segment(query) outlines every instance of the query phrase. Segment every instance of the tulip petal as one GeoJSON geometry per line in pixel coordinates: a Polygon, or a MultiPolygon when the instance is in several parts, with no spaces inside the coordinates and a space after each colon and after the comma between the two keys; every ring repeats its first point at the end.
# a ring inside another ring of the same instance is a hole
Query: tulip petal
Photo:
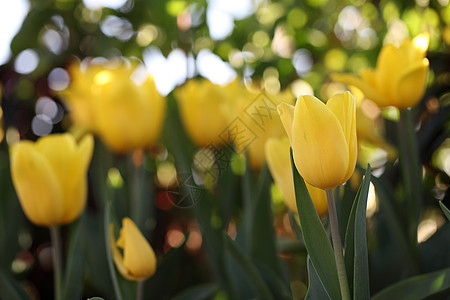
{"type": "Polygon", "coordinates": [[[282,123],[292,146],[292,127],[294,118],[294,114],[295,108],[291,105],[286,103],[282,103],[277,106],[277,110],[280,117],[282,123]]]}
{"type": "Polygon", "coordinates": [[[87,190],[86,173],[92,155],[93,141],[91,136],[86,136],[81,142],[80,146],[77,145],[74,137],[69,134],[54,134],[42,138],[38,140],[37,145],[38,149],[47,159],[58,181],[62,191],[63,214],[59,223],[64,224],[71,222],[80,215],[85,206],[87,190]]]}
{"type": "Polygon", "coordinates": [[[156,257],[153,250],[150,246],[148,242],[137,227],[132,220],[128,218],[124,218],[122,222],[122,230],[119,239],[123,238],[123,244],[122,242],[124,253],[124,264],[131,276],[142,279],[145,279],[153,275],[156,270],[156,257]]]}
{"type": "Polygon", "coordinates": [[[290,144],[289,139],[286,137],[282,139],[278,139],[272,138],[267,141],[265,145],[265,151],[267,163],[273,178],[280,188],[287,206],[297,214],[297,208],[293,180],[292,169],[290,166],[290,144]]]}
{"type": "MultiPolygon", "coordinates": [[[[362,91],[367,98],[373,101],[381,107],[386,106],[387,100],[384,96],[379,93],[376,88],[376,85],[372,85],[362,79],[352,75],[348,74],[332,74],[331,79],[337,82],[340,82],[348,85],[352,85],[356,87],[362,91]]],[[[371,83],[374,83],[374,79],[371,79],[371,83]]]]}
{"type": "Polygon", "coordinates": [[[292,145],[295,163],[299,172],[305,180],[312,185],[324,189],[331,189],[341,184],[349,164],[349,152],[346,140],[340,124],[336,117],[326,106],[323,102],[313,96],[300,96],[295,107],[295,112],[292,129],[292,145]]]}
{"type": "Polygon", "coordinates": [[[94,140],[92,135],[88,134],[88,135],[84,136],[80,142],[79,141],[78,150],[78,158],[80,162],[80,166],[83,170],[85,172],[88,168],[92,157],[94,145],[94,140]]]}
{"type": "Polygon", "coordinates": [[[140,279],[138,278],[130,275],[124,264],[123,257],[117,246],[116,241],[114,235],[114,225],[111,223],[109,227],[109,231],[110,249],[111,249],[114,262],[118,270],[123,277],[129,280],[137,281],[140,279]]]}
{"type": "Polygon", "coordinates": [[[356,164],[357,154],[357,146],[356,123],[356,104],[354,99],[351,93],[348,91],[342,94],[338,94],[334,96],[329,99],[326,105],[334,114],[337,118],[342,128],[345,138],[347,142],[349,153],[349,163],[342,184],[349,179],[353,173],[356,164]]]}
{"type": "Polygon", "coordinates": [[[50,164],[45,156],[38,152],[34,144],[30,142],[21,142],[11,148],[11,169],[12,179],[20,202],[25,214],[30,221],[37,225],[46,226],[58,225],[63,214],[64,210],[61,187],[50,164]]]}
{"type": "Polygon", "coordinates": [[[315,187],[306,182],[305,183],[305,184],[312,200],[317,212],[319,216],[325,215],[328,211],[328,205],[325,190],[315,187]]]}
{"type": "Polygon", "coordinates": [[[425,57],[422,62],[414,64],[410,68],[406,69],[404,73],[399,77],[397,82],[398,94],[398,103],[393,104],[400,109],[415,106],[420,100],[425,92],[428,70],[429,62],[425,57]]]}

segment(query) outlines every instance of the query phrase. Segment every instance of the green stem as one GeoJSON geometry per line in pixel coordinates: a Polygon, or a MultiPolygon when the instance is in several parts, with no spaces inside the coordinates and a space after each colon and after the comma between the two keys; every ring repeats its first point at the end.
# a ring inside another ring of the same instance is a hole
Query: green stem
{"type": "Polygon", "coordinates": [[[145,216],[143,213],[144,207],[144,203],[141,202],[143,198],[141,194],[141,182],[143,167],[142,165],[136,166],[131,155],[129,158],[129,174],[131,174],[131,182],[129,183],[130,189],[130,217],[136,224],[142,232],[144,228],[145,216]]]}
{"type": "Polygon", "coordinates": [[[51,240],[53,248],[53,253],[52,257],[53,261],[54,277],[54,296],[56,300],[62,300],[62,290],[61,286],[62,280],[62,260],[61,253],[62,255],[61,247],[61,243],[59,226],[52,226],[50,228],[51,240]]]}
{"type": "Polygon", "coordinates": [[[114,267],[111,252],[110,242],[109,227],[109,219],[110,204],[109,200],[107,200],[104,208],[105,210],[104,221],[104,225],[106,253],[109,271],[113,285],[114,290],[116,297],[117,300],[121,300],[123,299],[120,291],[119,285],[114,267]]]}
{"type": "Polygon", "coordinates": [[[419,158],[417,140],[412,117],[412,113],[410,109],[405,109],[400,112],[400,118],[398,124],[399,154],[400,154],[399,159],[402,175],[403,183],[405,190],[405,198],[408,211],[407,229],[411,247],[415,247],[417,243],[417,231],[420,215],[420,210],[422,190],[421,188],[422,182],[422,171],[419,158]]]}
{"type": "Polygon", "coordinates": [[[142,300],[144,299],[143,294],[144,296],[144,280],[140,280],[139,282],[138,280],[137,289],[137,295],[136,300],[142,300]]]}
{"type": "Polygon", "coordinates": [[[351,300],[349,289],[347,276],[343,256],[342,245],[339,232],[339,227],[336,209],[333,192],[332,190],[326,190],[327,199],[330,225],[334,252],[337,268],[341,294],[343,300],[351,300]]]}

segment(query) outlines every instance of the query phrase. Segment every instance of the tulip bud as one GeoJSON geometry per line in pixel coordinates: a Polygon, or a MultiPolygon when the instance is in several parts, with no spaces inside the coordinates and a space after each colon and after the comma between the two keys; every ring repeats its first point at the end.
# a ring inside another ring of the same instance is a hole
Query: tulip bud
{"type": "Polygon", "coordinates": [[[400,109],[415,106],[422,97],[425,91],[427,75],[429,67],[429,63],[425,56],[429,41],[428,34],[422,34],[411,40],[405,40],[399,49],[393,45],[389,44],[383,47],[378,57],[376,69],[372,69],[364,70],[361,74],[361,78],[348,74],[332,74],[332,79],[336,81],[355,86],[362,90],[366,97],[375,102],[379,107],[394,106],[400,109]]]}
{"type": "Polygon", "coordinates": [[[13,183],[23,210],[28,219],[34,224],[44,226],[52,226],[66,224],[79,217],[85,207],[87,192],[87,173],[93,150],[93,138],[89,135],[85,136],[78,145],[71,134],[53,134],[40,138],[37,142],[21,141],[10,148],[11,172],[13,183]]]}
{"type": "Polygon", "coordinates": [[[224,137],[223,132],[231,123],[235,117],[234,100],[230,91],[227,87],[216,85],[206,79],[191,79],[182,86],[175,90],[175,95],[177,99],[181,117],[185,130],[194,143],[200,147],[204,147],[208,146],[212,143],[218,147],[228,142],[224,137]]]}
{"type": "Polygon", "coordinates": [[[294,161],[297,169],[306,182],[321,189],[331,189],[346,182],[352,174],[356,165],[357,153],[356,122],[356,108],[355,101],[350,92],[334,95],[326,104],[313,96],[300,96],[297,101],[295,107],[284,103],[278,106],[278,111],[290,141],[293,152],[294,161]]]}
{"type": "Polygon", "coordinates": [[[118,65],[107,64],[99,65],[90,63],[82,68],[77,65],[71,67],[72,81],[68,89],[61,93],[71,112],[71,116],[74,123],[88,128],[100,136],[107,146],[117,152],[127,152],[136,148],[149,146],[156,141],[162,128],[166,107],[166,101],[157,91],[152,76],[141,71],[136,67],[129,67],[123,63],[118,65]]]}
{"type": "MultiPolygon", "coordinates": [[[[265,150],[268,166],[276,184],[280,187],[286,205],[297,214],[297,209],[292,171],[290,159],[290,145],[288,137],[284,137],[280,139],[270,138],[265,145],[265,150]]],[[[326,214],[328,212],[328,208],[326,196],[326,192],[309,184],[306,181],[306,186],[319,216],[326,214]]]]}
{"type": "Polygon", "coordinates": [[[118,240],[116,242],[114,235],[114,228],[113,224],[110,224],[110,245],[113,255],[113,259],[117,268],[123,277],[129,280],[138,281],[144,280],[152,276],[156,270],[156,257],[152,248],[133,221],[127,217],[122,220],[122,228],[121,228],[118,240]],[[123,250],[123,256],[119,250],[118,247],[123,250]]]}

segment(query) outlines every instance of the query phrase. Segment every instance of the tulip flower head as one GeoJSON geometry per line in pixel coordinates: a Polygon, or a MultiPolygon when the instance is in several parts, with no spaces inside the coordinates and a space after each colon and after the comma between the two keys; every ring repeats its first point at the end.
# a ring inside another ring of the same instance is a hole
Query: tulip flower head
{"type": "Polygon", "coordinates": [[[411,107],[416,105],[422,97],[425,91],[427,75],[429,67],[429,62],[425,57],[429,42],[429,38],[427,34],[420,34],[412,40],[405,40],[399,48],[389,44],[383,47],[378,57],[376,69],[370,69],[362,71],[360,78],[349,74],[332,74],[332,79],[336,81],[355,86],[362,90],[366,97],[375,102],[379,107],[394,106],[400,109],[411,107]]]}
{"type": "Polygon", "coordinates": [[[331,189],[342,184],[348,180],[352,174],[356,165],[357,153],[356,120],[356,103],[350,91],[331,97],[326,104],[313,96],[299,96],[295,106],[283,103],[278,106],[278,111],[291,144],[295,166],[306,182],[321,189],[331,189]]]}
{"type": "Polygon", "coordinates": [[[156,257],[153,249],[132,220],[128,218],[124,218],[122,221],[122,228],[121,228],[118,240],[116,242],[114,235],[114,228],[113,224],[110,224],[110,245],[116,267],[124,278],[134,281],[139,281],[144,280],[152,276],[156,270],[156,257]],[[123,256],[119,249],[119,248],[123,249],[123,256]]]}
{"type": "Polygon", "coordinates": [[[175,94],[178,104],[182,121],[185,129],[188,135],[197,146],[204,147],[208,146],[212,143],[216,146],[221,146],[227,142],[221,134],[233,120],[235,116],[234,103],[234,99],[230,90],[227,86],[221,86],[215,84],[204,78],[202,79],[192,79],[188,81],[182,86],[175,90],[175,94]]]}
{"type": "MultiPolygon", "coordinates": [[[[286,136],[280,139],[272,138],[267,141],[265,145],[265,150],[268,167],[276,183],[277,183],[281,190],[286,206],[296,213],[297,213],[297,209],[292,171],[290,159],[290,145],[289,140],[286,136]]],[[[319,216],[326,214],[328,212],[328,208],[326,196],[326,192],[323,190],[315,187],[306,182],[305,182],[309,193],[319,216]]]]}
{"type": "Polygon", "coordinates": [[[39,138],[37,142],[21,141],[13,145],[10,150],[11,170],[12,180],[24,213],[32,223],[42,226],[53,226],[67,224],[79,217],[85,206],[87,194],[87,173],[93,150],[93,139],[91,135],[87,135],[77,144],[74,137],[69,134],[53,134],[39,138]]]}
{"type": "Polygon", "coordinates": [[[115,64],[111,62],[103,64],[88,63],[81,65],[76,64],[70,68],[72,79],[70,86],[61,94],[69,107],[72,120],[76,125],[84,126],[98,134],[108,147],[117,152],[124,153],[137,148],[149,146],[156,141],[162,128],[166,107],[166,100],[157,92],[153,77],[136,66],[129,66],[124,63],[115,64]]]}

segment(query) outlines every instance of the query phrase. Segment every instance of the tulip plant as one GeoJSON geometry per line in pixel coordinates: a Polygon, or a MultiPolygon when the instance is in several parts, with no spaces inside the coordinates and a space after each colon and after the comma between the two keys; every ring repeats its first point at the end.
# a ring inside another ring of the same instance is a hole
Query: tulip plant
{"type": "Polygon", "coordinates": [[[450,292],[449,127],[450,105],[449,72],[450,27],[448,1],[381,2],[328,0],[288,1],[231,1],[233,8],[226,9],[228,1],[124,1],[119,9],[115,0],[94,7],[91,1],[31,1],[29,12],[21,29],[11,43],[12,57],[0,70],[0,299],[111,300],[146,299],[265,299],[400,300],[447,299],[450,292]],[[235,27],[228,35],[214,27],[218,20],[235,27]]]}

